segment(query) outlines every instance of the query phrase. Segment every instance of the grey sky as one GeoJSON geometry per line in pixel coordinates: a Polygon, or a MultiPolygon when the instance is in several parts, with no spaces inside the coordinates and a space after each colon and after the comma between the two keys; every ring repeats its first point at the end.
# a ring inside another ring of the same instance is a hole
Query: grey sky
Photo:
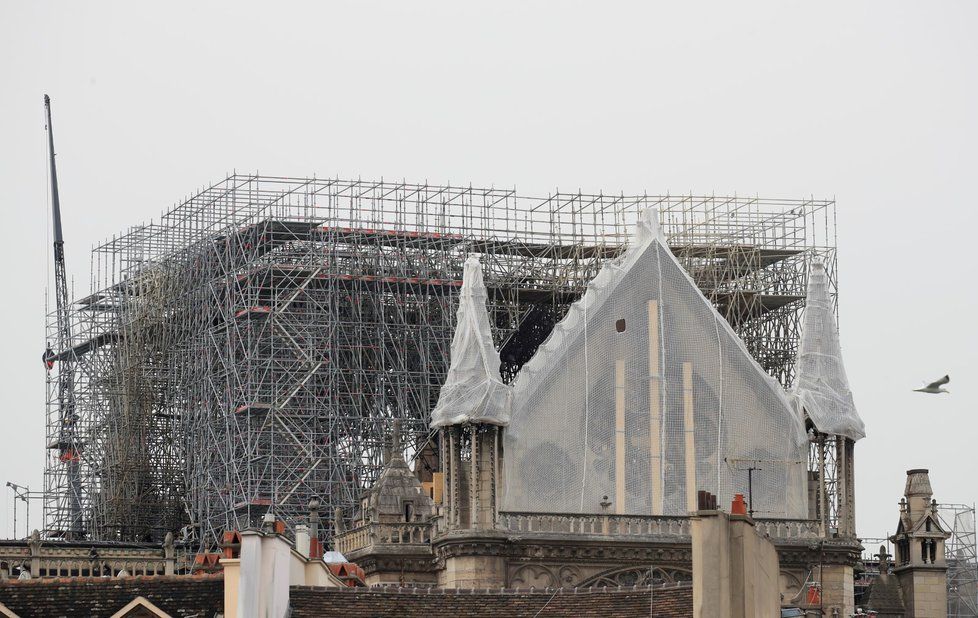
{"type": "MultiPolygon", "coordinates": [[[[89,288],[89,250],[93,243],[162,212],[194,189],[237,169],[279,175],[361,176],[513,187],[532,195],[555,189],[756,194],[772,197],[833,197],[838,200],[841,334],[849,376],[869,436],[857,445],[857,529],[871,538],[893,530],[906,468],[929,467],[937,500],[974,502],[978,496],[978,394],[974,385],[978,362],[977,295],[973,265],[977,224],[973,182],[978,163],[978,2],[716,3],[649,8],[646,3],[245,3],[98,3],[0,2],[0,191],[5,237],[1,245],[5,277],[0,374],[0,484],[8,479],[40,489],[43,457],[43,303],[50,258],[41,95],[52,95],[69,270],[78,296],[89,288]],[[926,396],[910,390],[947,372],[952,395],[926,396]]],[[[0,485],[0,537],[11,535],[11,493],[0,485]]]]}

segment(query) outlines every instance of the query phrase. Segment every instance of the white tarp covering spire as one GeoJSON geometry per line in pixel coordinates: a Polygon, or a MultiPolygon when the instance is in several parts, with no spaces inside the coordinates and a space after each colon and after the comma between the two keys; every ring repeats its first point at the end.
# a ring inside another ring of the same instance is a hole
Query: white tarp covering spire
{"type": "Polygon", "coordinates": [[[813,262],[810,266],[806,305],[792,391],[798,405],[802,407],[817,429],[824,434],[844,436],[857,441],[865,436],[865,427],[855,408],[842,358],[838,332],[829,292],[829,281],[825,266],[820,262],[813,262]]]}
{"type": "Polygon", "coordinates": [[[471,255],[465,261],[455,330],[451,346],[451,361],[445,383],[442,387],[437,404],[432,413],[431,427],[438,427],[466,423],[484,423],[506,426],[510,419],[510,388],[500,380],[500,358],[493,344],[486,305],[487,297],[479,256],[471,255]]]}
{"type": "Polygon", "coordinates": [[[636,236],[624,255],[605,265],[513,382],[512,418],[505,436],[505,486],[502,506],[507,511],[684,515],[695,508],[698,489],[716,494],[720,503],[728,506],[735,493],[748,494],[748,468],[753,468],[753,507],[758,516],[804,518],[808,516],[806,484],[807,440],[802,422],[783,388],[754,361],[737,335],[702,294],[670,251],[658,225],[657,212],[650,210],[640,214],[636,236]]]}

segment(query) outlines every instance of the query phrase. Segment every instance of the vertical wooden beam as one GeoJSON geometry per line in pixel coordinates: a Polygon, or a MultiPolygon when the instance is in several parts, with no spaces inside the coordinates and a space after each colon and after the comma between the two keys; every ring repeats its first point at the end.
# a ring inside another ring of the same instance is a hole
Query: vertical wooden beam
{"type": "Polygon", "coordinates": [[[615,462],[615,511],[620,514],[625,512],[625,362],[622,358],[615,361],[615,408],[616,416],[615,427],[616,453],[615,462]]]}
{"type": "Polygon", "coordinates": [[[696,476],[695,433],[694,406],[692,374],[692,363],[684,362],[682,367],[683,379],[683,398],[685,443],[686,495],[686,511],[696,510],[697,483],[696,476]]]}
{"type": "Polygon", "coordinates": [[[658,303],[655,299],[647,302],[648,326],[649,404],[650,473],[651,485],[651,515],[663,515],[662,445],[661,440],[662,428],[661,405],[660,345],[658,303]]]}

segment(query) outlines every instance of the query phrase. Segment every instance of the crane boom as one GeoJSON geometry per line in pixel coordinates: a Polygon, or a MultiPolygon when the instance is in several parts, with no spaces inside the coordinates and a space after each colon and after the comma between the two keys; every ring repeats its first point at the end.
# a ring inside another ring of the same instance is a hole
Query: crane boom
{"type": "MultiPolygon", "coordinates": [[[[49,443],[48,448],[57,450],[59,463],[63,468],[67,483],[67,495],[57,497],[60,512],[55,525],[59,528],[58,532],[69,538],[79,538],[82,533],[81,485],[80,476],[80,453],[75,426],[78,418],[75,410],[74,383],[75,357],[70,353],[61,357],[57,372],[58,420],[59,425],[56,439],[49,443]]],[[[51,114],[50,98],[45,94],[44,99],[48,138],[54,241],[53,245],[54,257],[57,328],[57,347],[61,353],[72,350],[72,344],[63,236],[51,114]]],[[[45,361],[49,369],[53,366],[53,355],[49,344],[45,353],[45,361]]]]}

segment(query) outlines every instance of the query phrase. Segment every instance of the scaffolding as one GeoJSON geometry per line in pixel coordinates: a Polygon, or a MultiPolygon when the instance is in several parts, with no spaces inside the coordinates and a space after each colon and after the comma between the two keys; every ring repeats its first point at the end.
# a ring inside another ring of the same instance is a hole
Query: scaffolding
{"type": "MultiPolygon", "coordinates": [[[[835,275],[834,201],[722,197],[593,195],[557,193],[541,198],[519,196],[513,191],[397,182],[234,175],[189,197],[156,222],[137,226],[93,248],[91,294],[72,303],[72,343],[54,359],[73,359],[84,533],[92,539],[154,541],[175,530],[204,549],[218,542],[223,531],[257,524],[269,510],[291,527],[303,520],[311,497],[319,497],[327,513],[338,507],[349,515],[381,468],[386,437],[394,419],[400,419],[413,451],[421,452],[432,438],[427,425],[447,369],[463,263],[468,254],[481,253],[494,338],[502,359],[501,378],[510,382],[605,261],[621,253],[640,209],[657,206],[672,250],[766,370],[787,387],[790,382],[805,291],[805,261],[819,254],[835,275]]],[[[49,451],[45,475],[45,534],[55,538],[71,528],[65,465],[56,451],[49,451]]],[[[48,432],[58,429],[57,364],[47,377],[48,432]]]]}
{"type": "Polygon", "coordinates": [[[946,530],[951,531],[951,537],[945,542],[945,556],[947,564],[948,610],[948,618],[978,618],[978,553],[976,553],[976,533],[975,504],[941,504],[939,513],[946,530]]]}

